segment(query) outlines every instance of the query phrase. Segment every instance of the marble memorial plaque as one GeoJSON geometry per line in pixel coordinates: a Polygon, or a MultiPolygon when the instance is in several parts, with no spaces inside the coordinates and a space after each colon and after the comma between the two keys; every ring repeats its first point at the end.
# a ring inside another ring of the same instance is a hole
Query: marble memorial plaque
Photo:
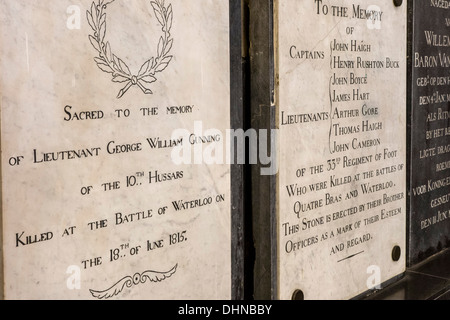
{"type": "Polygon", "coordinates": [[[411,122],[410,148],[411,156],[410,191],[409,244],[409,251],[408,264],[413,265],[436,253],[450,245],[450,196],[449,192],[450,180],[450,128],[449,124],[450,114],[449,104],[450,98],[450,75],[448,71],[450,64],[450,43],[448,34],[450,30],[450,15],[447,2],[437,1],[411,1],[413,12],[413,21],[411,64],[411,100],[410,104],[411,122]]]}
{"type": "Polygon", "coordinates": [[[84,0],[38,1],[0,1],[0,92],[1,114],[3,249],[4,259],[4,294],[6,299],[227,299],[232,297],[230,165],[217,157],[224,146],[223,135],[230,126],[230,5],[229,1],[135,0],[84,0]]]}
{"type": "Polygon", "coordinates": [[[275,250],[271,257],[272,297],[278,299],[347,299],[354,298],[397,278],[405,272],[406,242],[406,39],[406,4],[396,7],[392,0],[377,1],[375,6],[363,1],[341,1],[333,2],[318,0],[302,1],[284,0],[273,3],[274,85],[275,126],[278,130],[279,170],[275,184],[275,202],[272,221],[276,235],[275,250]]]}

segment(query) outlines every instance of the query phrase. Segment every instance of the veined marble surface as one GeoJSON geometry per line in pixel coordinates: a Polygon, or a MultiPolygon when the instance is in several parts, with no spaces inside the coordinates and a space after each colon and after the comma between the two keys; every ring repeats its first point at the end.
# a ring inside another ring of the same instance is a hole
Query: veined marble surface
{"type": "Polygon", "coordinates": [[[0,5],[0,71],[4,275],[5,299],[229,299],[231,294],[230,187],[229,165],[223,164],[175,164],[173,159],[177,146],[210,148],[215,142],[190,144],[188,136],[172,136],[174,131],[181,129],[202,138],[210,128],[224,133],[230,122],[229,12],[228,1],[195,0],[137,1],[97,1],[1,0],[0,5]]]}
{"type": "Polygon", "coordinates": [[[278,185],[278,295],[281,300],[302,297],[306,299],[347,299],[352,298],[404,272],[406,249],[406,97],[406,3],[396,8],[391,0],[378,1],[375,6],[363,1],[306,1],[284,0],[276,2],[277,76],[278,83],[277,94],[280,151],[281,155],[278,185]]]}

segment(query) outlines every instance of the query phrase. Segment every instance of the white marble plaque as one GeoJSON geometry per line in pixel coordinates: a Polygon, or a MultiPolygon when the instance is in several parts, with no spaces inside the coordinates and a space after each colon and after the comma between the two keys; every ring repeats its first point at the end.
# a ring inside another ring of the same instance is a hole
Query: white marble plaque
{"type": "Polygon", "coordinates": [[[405,269],[406,177],[406,4],[396,8],[392,0],[378,1],[372,5],[366,1],[283,0],[275,3],[276,66],[280,157],[278,187],[278,299],[349,299],[368,291],[403,273],[405,269]]]}
{"type": "Polygon", "coordinates": [[[5,299],[229,299],[231,295],[230,186],[230,166],[218,161],[212,163],[200,158],[210,149],[219,150],[222,145],[220,133],[224,133],[230,122],[229,1],[139,0],[32,0],[0,1],[0,77],[4,277],[5,299]]]}

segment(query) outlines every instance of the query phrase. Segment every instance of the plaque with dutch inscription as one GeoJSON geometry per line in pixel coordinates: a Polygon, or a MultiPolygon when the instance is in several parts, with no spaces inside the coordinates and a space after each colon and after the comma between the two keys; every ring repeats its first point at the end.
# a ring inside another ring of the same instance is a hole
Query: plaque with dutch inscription
{"type": "Polygon", "coordinates": [[[450,246],[450,196],[449,192],[450,180],[450,129],[449,125],[450,115],[449,103],[450,99],[450,91],[448,87],[450,80],[448,69],[450,65],[450,40],[449,36],[450,26],[450,7],[448,1],[413,1],[411,5],[413,10],[412,22],[411,85],[411,94],[410,111],[411,115],[410,148],[411,155],[410,194],[409,241],[409,253],[408,264],[413,265],[450,246]]]}
{"type": "Polygon", "coordinates": [[[18,0],[0,2],[0,78],[2,163],[3,277],[4,297],[9,299],[228,299],[232,297],[231,167],[221,155],[225,154],[225,133],[231,122],[230,20],[231,2],[236,9],[236,1],[191,1],[169,0],[126,1],[118,0],[33,1],[18,0]]]}
{"type": "Polygon", "coordinates": [[[392,0],[379,1],[372,5],[364,1],[341,1],[332,3],[320,0],[300,1],[285,0],[273,2],[274,83],[275,127],[278,131],[277,146],[279,155],[277,180],[274,184],[276,192],[270,191],[276,200],[272,214],[276,240],[271,243],[275,248],[270,261],[272,270],[272,297],[279,299],[351,299],[367,293],[401,276],[405,272],[406,248],[406,34],[406,4],[395,6],[392,0]]]}

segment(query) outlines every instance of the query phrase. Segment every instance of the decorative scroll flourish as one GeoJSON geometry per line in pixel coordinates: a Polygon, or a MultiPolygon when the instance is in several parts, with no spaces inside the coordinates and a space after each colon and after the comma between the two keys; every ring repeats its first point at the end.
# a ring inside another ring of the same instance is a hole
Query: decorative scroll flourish
{"type": "Polygon", "coordinates": [[[176,273],[178,264],[169,271],[167,272],[146,271],[142,273],[136,273],[133,277],[129,276],[125,277],[120,280],[115,284],[108,289],[101,291],[90,290],[93,297],[100,299],[108,299],[118,295],[124,290],[125,286],[128,288],[131,288],[140,284],[145,284],[148,280],[151,282],[161,282],[169,278],[176,273]]]}
{"type": "Polygon", "coordinates": [[[156,56],[152,57],[142,65],[137,75],[132,74],[127,64],[113,53],[110,43],[106,39],[107,28],[106,27],[106,12],[107,6],[116,0],[98,0],[97,4],[95,0],[87,12],[87,20],[94,33],[93,35],[89,35],[89,39],[94,49],[98,52],[98,56],[94,58],[98,68],[104,72],[112,75],[112,81],[116,83],[125,83],[125,87],[120,90],[117,99],[122,98],[127,91],[133,86],[137,86],[146,94],[153,94],[148,85],[157,81],[156,75],[167,68],[173,57],[170,53],[173,45],[173,41],[171,34],[173,15],[172,5],[165,6],[165,0],[160,0],[150,1],[157,19],[162,29],[163,35],[159,40],[156,56]]]}

